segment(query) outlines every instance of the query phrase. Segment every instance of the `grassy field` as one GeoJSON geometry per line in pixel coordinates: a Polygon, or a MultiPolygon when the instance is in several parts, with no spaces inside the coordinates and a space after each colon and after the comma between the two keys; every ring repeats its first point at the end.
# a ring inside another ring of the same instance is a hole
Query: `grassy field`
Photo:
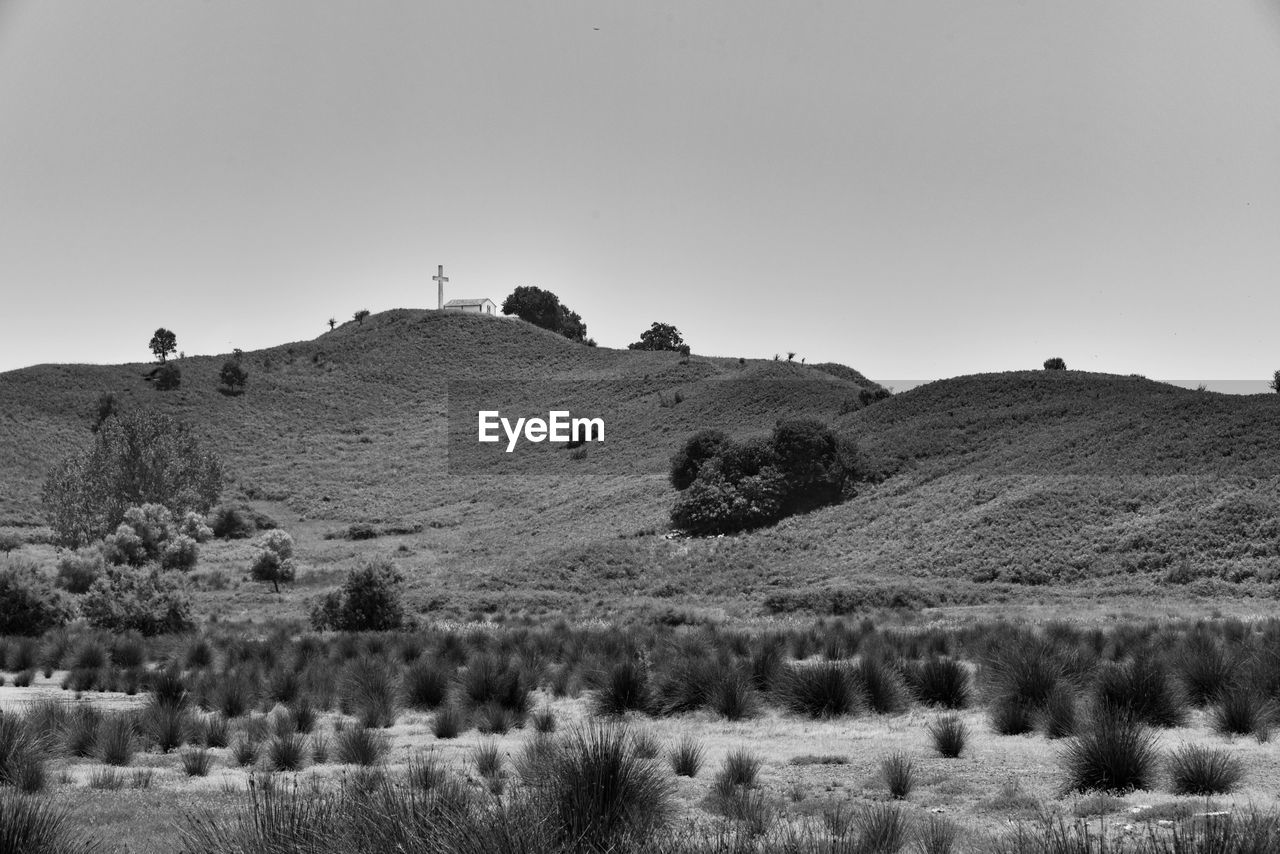
{"type": "MultiPolygon", "coordinates": [[[[394,848],[365,836],[362,851],[561,850],[554,818],[519,826],[522,808],[594,788],[555,763],[576,758],[581,733],[617,733],[622,752],[608,779],[651,781],[660,822],[645,824],[645,840],[611,837],[615,852],[918,851],[931,852],[1096,851],[1100,833],[1117,852],[1204,831],[1206,817],[1271,822],[1279,809],[1280,748],[1269,738],[1280,681],[1276,622],[1146,620],[1093,626],[967,621],[922,625],[776,622],[747,629],[646,626],[461,626],[407,634],[302,636],[227,626],[197,637],[156,638],[143,646],[140,693],[63,690],[74,664],[98,643],[103,685],[120,677],[109,636],[52,634],[39,643],[6,638],[1,662],[29,658],[39,669],[32,684],[0,687],[0,778],[21,780],[13,723],[39,734],[43,797],[66,809],[68,827],[97,837],[112,854],[194,851],[312,852],[349,850],[371,791],[432,839],[394,848]],[[1146,758],[1125,742],[1098,749],[1107,772],[1076,758],[1109,721],[1132,721],[1146,758]],[[1094,837],[1091,847],[1003,847],[1018,830],[1048,845],[1044,822],[1094,837]],[[340,837],[306,844],[290,809],[317,823],[342,820],[340,837]],[[1174,760],[1194,746],[1232,772],[1181,771],[1174,760]],[[867,849],[866,822],[892,816],[897,835],[867,849]],[[521,837],[475,847],[473,819],[521,837]],[[941,755],[940,720],[965,731],[957,756],[941,755]],[[131,747],[110,759],[112,720],[127,723],[131,747]],[[673,757],[682,743],[696,749],[700,761],[678,773],[673,757]],[[177,735],[165,739],[166,708],[183,721],[177,735]],[[1009,725],[1009,704],[1026,707],[1026,723],[1009,725]],[[456,731],[440,729],[446,716],[456,718],[456,731]]],[[[1240,843],[1180,851],[1256,851],[1240,843]]],[[[27,797],[0,783],[0,800],[27,797]]]]}
{"type": "MultiPolygon", "coordinates": [[[[672,619],[788,613],[848,613],[879,608],[1094,607],[1222,608],[1238,614],[1264,610],[1280,588],[1280,395],[1230,396],[1181,389],[1134,377],[1039,371],[965,377],[931,383],[872,406],[859,406],[858,392],[875,386],[851,368],[754,361],[584,347],[517,321],[402,309],[347,323],[314,340],[243,354],[250,381],[243,396],[219,394],[216,375],[224,357],[186,357],[181,390],[157,393],[142,378],[148,366],[39,366],[0,375],[5,411],[0,426],[0,525],[40,540],[39,485],[53,462],[91,441],[88,429],[97,395],[112,391],[126,407],[152,406],[189,420],[229,464],[228,498],[248,501],[276,518],[296,538],[304,571],[295,591],[270,598],[244,582],[242,547],[207,548],[198,571],[219,588],[199,597],[203,612],[258,617],[302,617],[306,598],[371,552],[390,554],[410,579],[415,611],[436,616],[668,614],[672,619]],[[666,462],[679,441],[697,429],[714,426],[739,437],[765,433],[779,417],[810,416],[837,424],[895,475],[846,502],[753,533],[704,540],[668,538],[666,462]],[[541,413],[568,388],[611,413],[609,441],[577,455],[543,446],[502,468],[450,469],[448,449],[448,383],[481,379],[519,392],[511,406],[541,413]],[[371,541],[332,540],[356,522],[394,533],[371,541]]],[[[45,561],[53,552],[36,544],[25,551],[45,561]]]]}

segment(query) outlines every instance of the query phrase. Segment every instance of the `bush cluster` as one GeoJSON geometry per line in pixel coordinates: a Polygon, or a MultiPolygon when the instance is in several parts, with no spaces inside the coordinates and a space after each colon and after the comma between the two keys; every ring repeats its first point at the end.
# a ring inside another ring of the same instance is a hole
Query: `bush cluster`
{"type": "Polygon", "coordinates": [[[670,513],[674,526],[694,534],[729,533],[771,524],[786,516],[839,502],[859,476],[858,454],[852,442],[836,435],[828,426],[811,419],[780,421],[769,438],[737,443],[718,431],[701,431],[688,439],[671,461],[670,483],[682,492],[670,513]]]}
{"type": "Polygon", "coordinates": [[[311,624],[318,630],[353,631],[384,631],[400,629],[407,623],[401,592],[404,579],[402,574],[387,558],[376,558],[351,571],[340,589],[329,592],[316,603],[310,614],[311,624]]]}

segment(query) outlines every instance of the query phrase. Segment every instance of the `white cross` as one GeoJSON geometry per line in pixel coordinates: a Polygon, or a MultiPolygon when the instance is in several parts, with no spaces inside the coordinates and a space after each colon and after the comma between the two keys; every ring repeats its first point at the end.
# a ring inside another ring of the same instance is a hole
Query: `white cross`
{"type": "Polygon", "coordinates": [[[438,275],[432,277],[438,284],[438,308],[442,310],[444,306],[443,293],[444,283],[449,281],[448,277],[444,276],[443,269],[443,265],[438,265],[438,275]]]}

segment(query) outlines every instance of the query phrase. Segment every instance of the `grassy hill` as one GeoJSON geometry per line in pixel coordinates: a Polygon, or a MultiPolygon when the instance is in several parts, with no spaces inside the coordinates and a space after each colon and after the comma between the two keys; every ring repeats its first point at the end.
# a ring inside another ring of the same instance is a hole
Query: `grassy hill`
{"type": "Polygon", "coordinates": [[[1280,561],[1280,395],[1237,397],[1184,390],[1142,379],[1067,372],[1031,372],[966,377],[932,383],[866,408],[857,407],[858,391],[875,385],[849,368],[587,348],[515,320],[401,309],[346,324],[318,338],[243,355],[249,378],[246,393],[230,398],[216,389],[223,356],[183,358],[181,390],[159,393],[142,379],[150,366],[42,366],[1,374],[0,526],[39,526],[38,488],[53,461],[90,441],[88,426],[98,394],[113,391],[125,406],[154,406],[193,422],[225,459],[233,481],[228,494],[254,500],[295,534],[307,573],[294,591],[277,600],[238,580],[248,556],[244,543],[206,549],[203,602],[223,615],[302,614],[305,600],[370,551],[391,553],[411,579],[415,606],[440,612],[543,610],[572,613],[695,609],[750,614],[806,609],[836,611],[895,604],[991,603],[1104,597],[1271,595],[1280,561]],[[705,540],[667,539],[665,463],[678,442],[699,427],[716,426],[738,436],[764,432],[789,415],[838,422],[876,456],[897,461],[898,474],[848,502],[752,534],[705,540]],[[478,379],[497,392],[505,411],[534,415],[565,399],[607,412],[608,441],[578,454],[544,445],[513,455],[479,454],[473,442],[450,446],[449,401],[478,379]],[[337,536],[358,521],[392,534],[355,543],[337,536]]]}

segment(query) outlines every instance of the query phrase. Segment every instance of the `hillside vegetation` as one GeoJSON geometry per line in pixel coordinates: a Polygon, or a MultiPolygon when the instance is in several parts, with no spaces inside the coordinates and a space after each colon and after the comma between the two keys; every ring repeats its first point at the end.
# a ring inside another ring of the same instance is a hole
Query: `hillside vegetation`
{"type": "MultiPolygon", "coordinates": [[[[219,357],[184,358],[180,390],[160,393],[141,379],[150,366],[46,365],[0,374],[0,524],[34,533],[43,522],[37,497],[46,472],[63,455],[86,445],[97,395],[113,391],[124,407],[151,406],[188,420],[221,455],[232,478],[228,497],[243,496],[278,516],[295,536],[304,569],[296,592],[271,600],[273,612],[304,613],[304,601],[370,550],[390,553],[411,580],[415,608],[446,612],[537,610],[597,613],[644,609],[677,613],[704,610],[751,614],[807,609],[829,612],[896,604],[923,605],[1124,594],[1270,595],[1280,563],[1280,395],[1238,397],[1183,390],[1138,378],[1042,371],[966,377],[933,383],[864,408],[858,392],[875,386],[851,368],[586,347],[515,320],[400,309],[346,324],[313,340],[243,354],[249,380],[242,396],[218,393],[219,357]],[[666,463],[679,442],[697,429],[714,426],[740,438],[767,432],[779,418],[807,416],[838,424],[897,474],[844,503],[735,537],[695,540],[665,537],[674,492],[666,482],[666,463]],[[521,416],[543,413],[568,393],[607,412],[608,440],[577,453],[544,445],[516,454],[461,456],[449,444],[449,383],[478,380],[503,388],[504,407],[521,416]],[[355,522],[392,535],[361,543],[334,538],[355,522]]],[[[254,614],[263,592],[253,587],[209,594],[220,610],[254,614]]],[[[224,565],[234,573],[240,556],[231,551],[224,565]]]]}

